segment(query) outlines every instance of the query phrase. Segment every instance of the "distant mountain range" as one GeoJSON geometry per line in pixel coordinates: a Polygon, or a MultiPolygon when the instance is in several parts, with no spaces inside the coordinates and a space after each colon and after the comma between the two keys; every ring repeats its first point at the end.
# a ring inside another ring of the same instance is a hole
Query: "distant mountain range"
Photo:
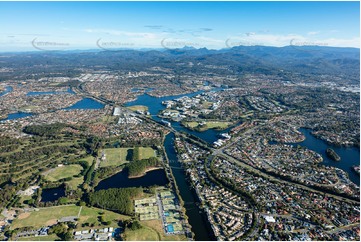
{"type": "Polygon", "coordinates": [[[189,46],[178,49],[144,49],[137,50],[127,49],[114,51],[96,50],[56,51],[44,51],[13,53],[4,53],[0,54],[0,61],[2,66],[11,68],[22,67],[28,68],[36,67],[46,71],[45,66],[52,67],[58,66],[61,69],[88,67],[102,67],[114,70],[133,70],[135,71],[154,66],[161,66],[169,68],[177,68],[180,72],[187,71],[197,72],[201,73],[205,71],[204,66],[210,65],[227,67],[228,71],[235,73],[246,73],[250,72],[265,73],[278,73],[280,70],[312,74],[325,74],[346,75],[355,78],[359,78],[360,68],[360,49],[356,48],[345,48],[318,46],[289,46],[281,47],[259,46],[239,46],[231,48],[218,50],[210,50],[206,48],[197,49],[189,46]],[[190,66],[186,64],[194,63],[190,66]]]}

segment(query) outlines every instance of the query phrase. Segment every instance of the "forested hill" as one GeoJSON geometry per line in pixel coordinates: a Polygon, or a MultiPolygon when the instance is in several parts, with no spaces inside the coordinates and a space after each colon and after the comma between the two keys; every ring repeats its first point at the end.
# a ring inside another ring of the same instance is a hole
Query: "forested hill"
{"type": "Polygon", "coordinates": [[[239,46],[217,50],[209,50],[205,48],[198,49],[192,48],[145,50],[147,51],[133,50],[105,51],[101,50],[79,51],[41,52],[11,53],[0,53],[0,57],[3,68],[9,68],[14,71],[0,73],[0,80],[6,80],[10,78],[28,78],[52,76],[56,76],[55,72],[65,74],[70,77],[79,75],[82,68],[103,69],[121,71],[139,71],[153,67],[173,68],[177,65],[177,73],[203,73],[208,70],[210,65],[227,67],[222,72],[236,74],[255,73],[274,74],[282,70],[296,72],[303,72],[311,74],[344,74],[359,79],[360,65],[360,50],[356,48],[341,48],[322,46],[291,46],[281,47],[257,46],[239,46]],[[187,66],[190,62],[196,65],[187,66]]]}

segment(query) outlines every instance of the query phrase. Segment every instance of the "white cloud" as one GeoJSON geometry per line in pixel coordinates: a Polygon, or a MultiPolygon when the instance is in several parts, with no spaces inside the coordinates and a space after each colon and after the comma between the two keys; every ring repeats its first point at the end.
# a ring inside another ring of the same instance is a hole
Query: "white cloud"
{"type": "Polygon", "coordinates": [[[307,35],[316,35],[320,33],[320,31],[310,31],[312,32],[308,32],[307,35]]]}
{"type": "Polygon", "coordinates": [[[234,36],[227,39],[225,43],[227,47],[233,47],[239,45],[243,45],[250,46],[255,45],[270,46],[274,46],[279,47],[291,45],[317,45],[322,46],[345,47],[353,47],[360,48],[360,38],[356,37],[349,39],[345,39],[329,38],[325,39],[319,38],[314,38],[312,33],[308,38],[302,35],[294,34],[287,34],[283,35],[275,34],[253,34],[255,35],[250,35],[234,36]]]}
{"type": "Polygon", "coordinates": [[[295,39],[306,40],[303,36],[295,34],[280,35],[272,34],[252,34],[254,35],[249,35],[235,36],[228,38],[225,43],[227,47],[231,47],[239,45],[243,45],[250,46],[254,45],[271,46],[275,46],[279,47],[283,46],[290,45],[290,40],[295,39]]]}
{"type": "Polygon", "coordinates": [[[360,48],[360,39],[359,37],[355,37],[351,39],[342,39],[330,38],[322,40],[323,43],[327,43],[328,46],[341,47],[351,47],[360,48]]]}
{"type": "Polygon", "coordinates": [[[104,34],[116,36],[138,37],[140,37],[148,39],[154,39],[159,37],[157,34],[149,32],[130,32],[117,30],[111,29],[85,29],[84,31],[88,33],[104,34]]]}

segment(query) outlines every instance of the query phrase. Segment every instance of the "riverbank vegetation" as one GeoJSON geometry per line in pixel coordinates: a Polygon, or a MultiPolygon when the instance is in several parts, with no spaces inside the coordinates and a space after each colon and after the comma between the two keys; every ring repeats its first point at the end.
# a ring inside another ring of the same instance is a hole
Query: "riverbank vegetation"
{"type": "Polygon", "coordinates": [[[137,160],[139,161],[134,161],[128,164],[127,164],[126,168],[128,172],[128,176],[130,177],[134,177],[138,176],[143,175],[146,170],[150,168],[156,167],[161,165],[161,163],[156,157],[152,157],[148,159],[137,160]]]}

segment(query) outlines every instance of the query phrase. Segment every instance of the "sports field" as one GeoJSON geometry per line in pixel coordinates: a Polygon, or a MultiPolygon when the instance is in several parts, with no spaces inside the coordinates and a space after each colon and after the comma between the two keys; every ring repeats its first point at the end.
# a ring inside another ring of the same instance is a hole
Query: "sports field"
{"type": "Polygon", "coordinates": [[[139,157],[140,161],[142,159],[147,159],[151,157],[155,157],[156,156],[155,154],[155,150],[150,147],[139,147],[139,157]]]}
{"type": "Polygon", "coordinates": [[[125,239],[128,241],[159,241],[160,239],[160,238],[157,232],[154,230],[148,227],[143,226],[142,228],[133,231],[131,230],[126,230],[125,235],[125,239]]]}
{"type": "Polygon", "coordinates": [[[144,214],[147,213],[154,213],[158,212],[158,206],[147,206],[145,207],[136,207],[135,210],[136,213],[144,214]]]}
{"type": "Polygon", "coordinates": [[[151,197],[145,198],[137,200],[135,200],[135,213],[138,214],[139,214],[140,220],[140,221],[147,220],[153,220],[161,218],[159,216],[158,204],[157,206],[156,202],[156,198],[153,196],[151,197]]]}
{"type": "Polygon", "coordinates": [[[196,129],[200,131],[205,131],[209,129],[225,129],[228,127],[232,124],[231,122],[219,121],[207,121],[197,122],[194,121],[190,122],[185,122],[184,125],[189,128],[194,129],[196,129]]]}
{"type": "Polygon", "coordinates": [[[152,203],[156,203],[156,198],[154,197],[149,197],[151,198],[147,198],[136,200],[135,201],[135,205],[144,204],[152,203]]]}
{"type": "Polygon", "coordinates": [[[147,111],[148,111],[148,107],[146,106],[139,105],[136,105],[127,107],[129,109],[133,111],[139,111],[137,110],[142,111],[144,111],[142,112],[147,111]]]}
{"type": "Polygon", "coordinates": [[[20,214],[17,219],[14,220],[11,227],[12,229],[31,226],[35,228],[39,228],[44,226],[56,224],[57,220],[63,217],[72,216],[77,216],[80,208],[79,206],[71,205],[69,206],[59,206],[44,208],[39,208],[39,211],[35,211],[27,213],[20,214]]]}
{"type": "Polygon", "coordinates": [[[105,161],[101,161],[100,166],[100,167],[113,166],[118,166],[125,163],[129,162],[132,158],[131,153],[132,148],[109,148],[104,150],[106,156],[106,160],[105,161]]]}
{"type": "Polygon", "coordinates": [[[149,220],[154,220],[159,219],[159,215],[157,211],[156,213],[150,213],[144,214],[140,214],[140,221],[149,220]]]}
{"type": "Polygon", "coordinates": [[[35,228],[39,228],[44,226],[56,224],[57,220],[63,217],[74,216],[78,216],[80,210],[79,224],[87,222],[90,223],[97,223],[100,212],[104,214],[102,215],[106,221],[112,221],[112,226],[115,226],[117,224],[114,220],[125,220],[130,218],[129,216],[123,215],[109,211],[93,207],[88,207],[84,206],[82,207],[74,205],[67,205],[63,206],[58,206],[43,208],[39,208],[39,210],[21,214],[14,220],[12,224],[11,229],[26,227],[31,226],[35,228]]]}
{"type": "Polygon", "coordinates": [[[57,167],[52,170],[46,175],[45,174],[45,179],[49,181],[58,181],[58,180],[70,177],[72,177],[75,175],[79,174],[83,168],[79,165],[77,165],[73,164],[75,165],[66,165],[59,167],[57,167]]]}
{"type": "MultiPolygon", "coordinates": [[[[100,167],[113,166],[118,166],[128,162],[132,161],[133,148],[109,148],[104,150],[106,156],[106,160],[102,161],[101,160],[100,167]]],[[[151,157],[155,157],[155,150],[150,147],[139,147],[139,160],[143,159],[147,159],[151,157]]]]}

